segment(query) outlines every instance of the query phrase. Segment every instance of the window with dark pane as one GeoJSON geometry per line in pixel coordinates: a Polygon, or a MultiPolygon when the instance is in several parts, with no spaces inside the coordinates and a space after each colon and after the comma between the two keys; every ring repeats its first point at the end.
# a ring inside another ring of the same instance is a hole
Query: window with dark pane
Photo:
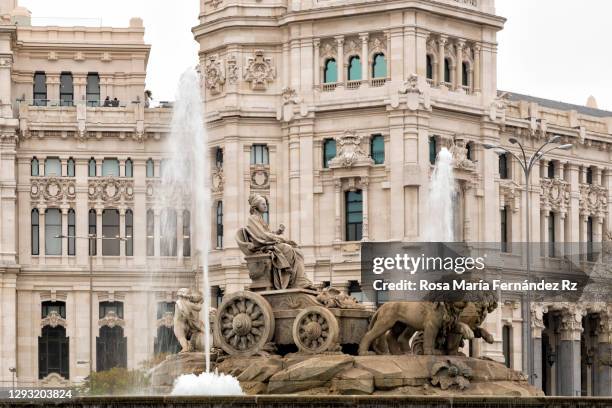
{"type": "Polygon", "coordinates": [[[68,223],[68,235],[67,239],[68,247],[68,256],[72,256],[76,255],[76,215],[74,209],[70,208],[67,215],[68,223]]]}
{"type": "Polygon", "coordinates": [[[357,190],[355,191],[349,191],[345,193],[345,220],[346,227],[345,229],[346,241],[358,241],[362,239],[363,215],[362,190],[357,190]]]}
{"type": "Polygon", "coordinates": [[[325,168],[329,168],[329,164],[330,160],[334,158],[336,155],[336,141],[333,139],[325,139],[323,143],[323,167],[325,168]]]}
{"type": "Polygon", "coordinates": [[[75,160],[71,157],[70,157],[67,162],[66,169],[67,170],[66,173],[67,177],[75,177],[75,160]]]}
{"type": "Polygon", "coordinates": [[[331,58],[325,61],[324,70],[324,83],[336,83],[337,81],[337,64],[335,59],[331,58]]]}
{"type": "Polygon", "coordinates": [[[39,238],[40,240],[39,232],[40,228],[39,219],[39,210],[35,208],[31,210],[31,255],[39,255],[39,238]]]}
{"type": "Polygon", "coordinates": [[[190,211],[184,209],[183,214],[183,257],[191,257],[191,220],[190,211]]]}
{"type": "Polygon", "coordinates": [[[34,74],[33,93],[33,106],[47,106],[47,91],[46,76],[45,72],[38,71],[34,74]]]}
{"type": "Polygon", "coordinates": [[[62,238],[60,237],[62,234],[62,221],[61,210],[56,208],[50,208],[46,210],[45,217],[45,255],[62,255],[62,238]]]}
{"type": "Polygon", "coordinates": [[[370,153],[373,160],[375,164],[383,164],[385,158],[384,137],[381,135],[373,135],[371,139],[370,148],[370,153]]]}
{"type": "Polygon", "coordinates": [[[72,106],[74,99],[74,94],[73,77],[71,73],[67,72],[63,72],[60,76],[60,106],[72,106]]]}
{"type": "Polygon", "coordinates": [[[133,213],[131,209],[127,209],[125,215],[125,256],[133,256],[133,240],[134,220],[133,213]]]}
{"type": "Polygon", "coordinates": [[[146,215],[146,234],[147,252],[147,256],[155,256],[155,225],[154,210],[148,209],[146,215]]]}
{"type": "Polygon", "coordinates": [[[268,146],[264,144],[253,144],[251,150],[251,164],[262,164],[266,165],[269,164],[269,153],[268,146]]]}
{"type": "Polygon", "coordinates": [[[120,256],[120,231],[119,210],[115,209],[105,209],[102,213],[102,256],[120,256]]]}
{"type": "Polygon", "coordinates": [[[87,106],[96,107],[100,105],[100,78],[98,73],[90,73],[87,75],[86,92],[86,96],[87,106]]]}

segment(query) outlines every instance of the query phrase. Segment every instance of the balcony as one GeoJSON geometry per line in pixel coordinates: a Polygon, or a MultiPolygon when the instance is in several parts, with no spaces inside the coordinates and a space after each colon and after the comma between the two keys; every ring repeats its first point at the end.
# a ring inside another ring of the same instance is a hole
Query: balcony
{"type": "Polygon", "coordinates": [[[385,78],[372,78],[370,81],[370,86],[373,87],[381,87],[385,85],[387,79],[385,78]]]}
{"type": "Polygon", "coordinates": [[[347,81],[346,85],[346,89],[353,90],[360,88],[362,81],[360,80],[354,80],[350,81],[347,81]]]}
{"type": "Polygon", "coordinates": [[[323,85],[322,83],[322,88],[321,88],[323,92],[330,92],[335,90],[337,86],[337,83],[324,83],[323,85]]]}

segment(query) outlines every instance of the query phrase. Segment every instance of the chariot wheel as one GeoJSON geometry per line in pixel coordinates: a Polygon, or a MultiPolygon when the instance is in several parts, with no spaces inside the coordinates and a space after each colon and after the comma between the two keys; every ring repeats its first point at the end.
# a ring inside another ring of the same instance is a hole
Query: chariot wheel
{"type": "Polygon", "coordinates": [[[263,350],[265,345],[272,340],[275,328],[274,316],[270,305],[261,295],[248,291],[239,291],[228,296],[218,308],[214,328],[214,334],[217,344],[230,355],[249,356],[263,350]]]}
{"type": "Polygon", "coordinates": [[[321,353],[327,351],[333,351],[338,346],[339,330],[337,319],[330,310],[321,306],[312,306],[306,308],[299,313],[294,320],[292,332],[294,342],[298,347],[300,351],[311,354],[321,353]]]}

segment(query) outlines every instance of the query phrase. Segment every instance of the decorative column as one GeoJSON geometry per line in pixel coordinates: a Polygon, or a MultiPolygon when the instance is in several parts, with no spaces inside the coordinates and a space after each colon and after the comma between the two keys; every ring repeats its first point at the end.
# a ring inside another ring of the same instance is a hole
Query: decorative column
{"type": "Polygon", "coordinates": [[[362,241],[369,241],[369,225],[368,194],[369,180],[365,177],[361,177],[362,199],[362,241]]]}
{"type": "Polygon", "coordinates": [[[341,216],[342,202],[342,183],[341,179],[336,179],[334,182],[335,206],[335,232],[334,241],[338,242],[342,240],[341,222],[342,218],[341,216]]]}
{"type": "Polygon", "coordinates": [[[456,65],[455,82],[454,86],[456,90],[462,90],[462,69],[463,53],[463,49],[465,44],[463,40],[458,40],[455,46],[456,50],[456,59],[455,63],[456,65]]]}
{"type": "Polygon", "coordinates": [[[360,33],[359,36],[361,40],[362,46],[362,85],[367,83],[369,78],[374,76],[370,73],[370,69],[372,62],[369,58],[368,47],[368,40],[369,36],[368,33],[360,33]]]}
{"type": "Polygon", "coordinates": [[[344,36],[336,36],[335,38],[337,42],[338,57],[337,66],[337,78],[338,86],[344,86],[344,74],[345,72],[344,53],[343,47],[344,43],[344,36]]]}
{"type": "Polygon", "coordinates": [[[612,396],[612,306],[607,306],[606,310],[600,314],[599,325],[596,331],[598,344],[596,358],[598,362],[598,367],[596,382],[593,386],[595,391],[594,395],[601,396],[612,396]]]}
{"type": "Polygon", "coordinates": [[[322,68],[323,68],[321,64],[320,57],[320,40],[316,38],[313,42],[314,52],[313,66],[314,74],[314,86],[316,87],[320,86],[320,76],[322,68]]]}
{"type": "Polygon", "coordinates": [[[73,73],[73,98],[75,106],[79,101],[85,102],[86,97],[86,93],[87,73],[73,73]]]}
{"type": "Polygon", "coordinates": [[[563,309],[561,316],[560,339],[559,347],[557,353],[557,359],[559,366],[559,372],[563,374],[558,377],[558,394],[565,396],[581,396],[581,345],[582,321],[583,311],[574,304],[571,304],[563,309]]]}
{"type": "Polygon", "coordinates": [[[442,36],[438,40],[438,85],[442,85],[444,82],[445,52],[445,46],[447,42],[447,38],[442,36]]]}
{"type": "Polygon", "coordinates": [[[59,105],[60,93],[60,73],[46,73],[47,94],[47,98],[50,102],[49,105],[55,104],[59,105]]]}
{"type": "Polygon", "coordinates": [[[474,47],[474,77],[473,84],[474,82],[473,88],[475,93],[481,93],[481,58],[480,59],[481,51],[481,47],[478,43],[474,47]]]}

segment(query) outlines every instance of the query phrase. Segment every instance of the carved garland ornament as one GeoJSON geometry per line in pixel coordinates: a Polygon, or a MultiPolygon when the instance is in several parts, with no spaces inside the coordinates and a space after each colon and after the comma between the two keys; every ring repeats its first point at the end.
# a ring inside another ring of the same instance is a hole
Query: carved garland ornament
{"type": "Polygon", "coordinates": [[[355,131],[349,130],[344,133],[343,135],[336,139],[338,150],[337,156],[330,161],[330,167],[350,167],[361,164],[364,165],[373,165],[373,161],[364,151],[361,146],[361,137],[355,131]]]}
{"type": "Polygon", "coordinates": [[[601,216],[607,212],[607,190],[603,187],[598,185],[584,184],[580,184],[580,198],[579,200],[580,210],[583,215],[597,215],[601,216]]]}
{"type": "Polygon", "coordinates": [[[554,211],[559,211],[568,207],[570,198],[569,185],[568,183],[558,178],[552,179],[541,179],[541,186],[542,190],[541,192],[542,208],[549,208],[554,211]]]}
{"type": "Polygon", "coordinates": [[[53,328],[60,326],[66,328],[66,320],[62,318],[58,312],[56,311],[51,311],[45,318],[41,319],[41,328],[47,326],[49,326],[53,328]]]}
{"type": "Polygon", "coordinates": [[[99,200],[107,202],[116,202],[121,200],[126,201],[130,201],[134,199],[134,188],[133,181],[129,180],[120,179],[110,176],[89,181],[88,195],[90,200],[99,200]]]}
{"type": "Polygon", "coordinates": [[[76,200],[76,187],[74,179],[51,177],[39,177],[32,180],[30,195],[32,199],[43,199],[47,201],[58,202],[65,200],[76,200]]]}
{"type": "Polygon", "coordinates": [[[124,327],[125,325],[125,321],[121,318],[113,311],[108,311],[104,318],[100,319],[98,323],[99,327],[107,326],[111,328],[118,326],[120,327],[124,327]]]}
{"type": "Polygon", "coordinates": [[[264,53],[263,50],[256,50],[253,57],[248,58],[246,70],[244,76],[245,81],[250,82],[252,90],[266,90],[269,83],[273,81],[276,75],[276,71],[272,63],[272,59],[268,57],[264,57],[264,53]]]}
{"type": "Polygon", "coordinates": [[[227,61],[227,79],[230,84],[234,84],[238,82],[239,76],[239,69],[236,57],[234,56],[230,56],[227,61]]]}
{"type": "Polygon", "coordinates": [[[165,312],[162,318],[158,319],[156,325],[157,328],[161,327],[172,328],[174,325],[174,313],[172,312],[165,312]]]}

